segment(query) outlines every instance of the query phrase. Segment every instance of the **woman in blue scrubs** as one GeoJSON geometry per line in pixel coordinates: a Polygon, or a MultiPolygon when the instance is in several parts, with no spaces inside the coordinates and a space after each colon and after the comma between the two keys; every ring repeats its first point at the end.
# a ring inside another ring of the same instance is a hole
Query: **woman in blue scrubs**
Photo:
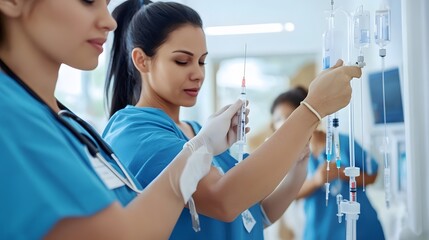
{"type": "MultiPolygon", "coordinates": [[[[314,131],[310,143],[311,152],[308,167],[307,179],[304,183],[298,195],[298,199],[304,199],[305,224],[303,235],[305,240],[341,240],[346,238],[346,222],[344,217],[342,223],[339,224],[337,214],[338,208],[335,195],[340,194],[348,200],[349,192],[349,179],[344,173],[344,168],[349,166],[349,137],[340,133],[340,149],[341,167],[339,171],[339,175],[334,161],[331,162],[328,178],[330,183],[330,192],[329,199],[325,207],[326,199],[325,185],[327,174],[326,151],[326,133],[318,129],[314,131]]],[[[360,211],[359,218],[357,222],[357,239],[372,239],[383,240],[384,236],[383,231],[375,210],[372,206],[366,194],[366,192],[362,191],[363,179],[362,175],[365,174],[365,184],[368,185],[374,183],[376,179],[378,166],[375,160],[371,158],[371,164],[367,164],[363,169],[362,160],[362,147],[355,142],[356,167],[361,168],[361,176],[356,178],[357,186],[357,198],[360,205],[360,211]]],[[[278,129],[307,96],[307,91],[301,87],[297,87],[279,95],[273,102],[271,109],[274,130],[278,129]]]]}
{"type": "Polygon", "coordinates": [[[239,102],[221,111],[208,121],[214,130],[206,129],[193,140],[188,142],[164,171],[142,193],[140,185],[126,169],[110,156],[110,150],[92,128],[65,108],[54,96],[60,65],[65,64],[83,70],[95,69],[109,31],[116,29],[116,23],[107,10],[108,0],[89,0],[8,0],[0,2],[0,108],[2,113],[0,119],[1,132],[0,139],[1,164],[0,171],[0,239],[167,239],[171,232],[185,204],[194,191],[199,180],[209,171],[212,155],[225,150],[230,146],[228,138],[234,135],[231,119],[243,103],[239,102]]]}
{"type": "MultiPolygon", "coordinates": [[[[183,143],[193,138],[199,132],[200,126],[197,122],[183,121],[179,118],[181,107],[190,107],[194,105],[205,78],[204,66],[208,53],[200,16],[194,10],[179,3],[130,0],[123,3],[114,10],[113,15],[119,24],[115,34],[106,88],[107,94],[111,100],[111,118],[103,134],[107,140],[143,186],[149,186],[152,182],[165,168],[180,150],[183,143]],[[150,149],[142,150],[142,146],[150,146],[150,149]]],[[[350,98],[350,78],[361,76],[360,68],[343,66],[340,60],[335,67],[324,72],[314,81],[313,88],[306,100],[306,106],[299,107],[287,123],[263,145],[239,164],[227,151],[215,157],[209,174],[201,180],[193,197],[201,219],[201,232],[193,232],[188,209],[184,209],[170,239],[263,239],[263,227],[278,218],[296,196],[305,177],[307,164],[305,158],[301,160],[299,156],[319,121],[319,117],[335,111],[347,105],[350,98]],[[290,170],[292,177],[283,179],[290,170]]]]}

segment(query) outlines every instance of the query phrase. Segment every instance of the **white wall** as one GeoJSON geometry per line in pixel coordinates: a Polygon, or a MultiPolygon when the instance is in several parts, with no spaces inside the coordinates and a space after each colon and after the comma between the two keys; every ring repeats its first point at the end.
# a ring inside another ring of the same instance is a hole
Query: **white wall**
{"type": "Polygon", "coordinates": [[[429,49],[427,45],[429,42],[429,3],[425,0],[403,0],[402,4],[403,22],[402,20],[404,43],[403,53],[404,55],[404,76],[405,80],[404,89],[406,141],[407,161],[407,166],[408,172],[407,177],[409,191],[407,195],[407,205],[409,213],[407,217],[403,219],[403,229],[401,229],[401,239],[429,239],[429,208],[426,206],[429,201],[429,179],[428,175],[429,167],[427,156],[429,156],[429,125],[429,98],[428,94],[429,88],[429,73],[428,69],[429,57],[429,49]]]}

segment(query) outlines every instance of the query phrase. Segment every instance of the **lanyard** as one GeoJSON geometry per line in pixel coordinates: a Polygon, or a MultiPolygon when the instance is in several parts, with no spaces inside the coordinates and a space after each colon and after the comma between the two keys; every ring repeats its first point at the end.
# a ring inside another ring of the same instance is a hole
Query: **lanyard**
{"type": "Polygon", "coordinates": [[[92,157],[97,158],[102,163],[118,178],[127,186],[132,190],[138,194],[142,192],[135,184],[133,180],[119,160],[110,147],[89,124],[70,111],[61,103],[57,101],[58,105],[61,110],[58,114],[53,111],[41,97],[26,84],[0,59],[0,66],[3,71],[16,82],[34,98],[45,106],[58,122],[68,129],[70,133],[84,145],[88,150],[92,157]],[[119,167],[125,176],[125,178],[114,168],[111,165],[102,155],[96,144],[95,144],[86,136],[77,130],[64,118],[70,118],[80,125],[95,141],[98,145],[106,154],[110,156],[119,167]]]}

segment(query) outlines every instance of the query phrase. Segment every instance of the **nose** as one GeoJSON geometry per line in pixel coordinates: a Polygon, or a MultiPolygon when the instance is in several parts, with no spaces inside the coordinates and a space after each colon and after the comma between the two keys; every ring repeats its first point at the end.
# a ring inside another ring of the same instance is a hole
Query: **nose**
{"type": "Polygon", "coordinates": [[[192,67],[194,68],[191,75],[191,80],[204,80],[205,76],[205,67],[204,65],[200,65],[200,63],[197,63],[196,66],[192,67]]]}
{"type": "Polygon", "coordinates": [[[108,10],[107,5],[106,6],[102,11],[101,16],[99,22],[99,27],[103,29],[107,32],[113,31],[116,29],[117,25],[116,21],[112,16],[108,10]]]}

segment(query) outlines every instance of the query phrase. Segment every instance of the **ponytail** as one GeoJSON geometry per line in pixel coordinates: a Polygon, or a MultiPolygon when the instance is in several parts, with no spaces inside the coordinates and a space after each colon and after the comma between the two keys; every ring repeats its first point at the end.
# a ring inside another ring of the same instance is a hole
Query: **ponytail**
{"type": "Polygon", "coordinates": [[[105,85],[105,93],[107,104],[110,99],[109,116],[110,118],[114,113],[130,104],[135,104],[138,99],[141,87],[141,80],[139,75],[132,63],[130,52],[131,44],[129,44],[128,27],[134,15],[141,8],[141,4],[139,0],[130,0],[122,3],[113,11],[112,15],[117,23],[117,27],[114,33],[113,41],[105,85]]]}
{"type": "Polygon", "coordinates": [[[191,8],[179,3],[173,2],[157,2],[153,3],[149,0],[128,0],[117,7],[113,12],[113,16],[117,22],[117,28],[114,33],[114,37],[108,69],[105,87],[105,94],[108,103],[111,91],[110,109],[109,114],[111,116],[119,110],[130,104],[135,105],[139,99],[142,86],[142,80],[140,75],[132,63],[131,52],[133,48],[141,48],[148,57],[154,57],[158,49],[167,39],[170,33],[183,25],[188,24],[202,28],[202,20],[196,11],[191,8]],[[140,8],[145,5],[143,9],[140,8]]]}

